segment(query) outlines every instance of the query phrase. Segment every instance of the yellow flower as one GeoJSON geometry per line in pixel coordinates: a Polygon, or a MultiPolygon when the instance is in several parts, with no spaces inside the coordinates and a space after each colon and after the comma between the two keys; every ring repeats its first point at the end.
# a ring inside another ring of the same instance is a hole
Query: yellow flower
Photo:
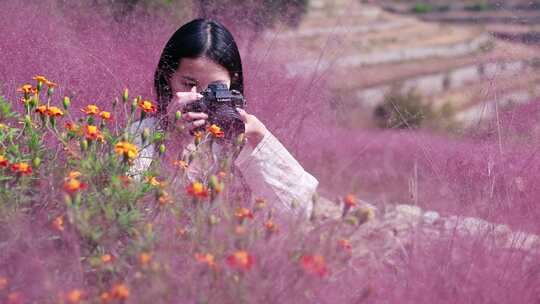
{"type": "Polygon", "coordinates": [[[104,264],[112,262],[113,257],[111,257],[113,256],[109,254],[105,254],[100,257],[101,262],[104,264]]]}
{"type": "Polygon", "coordinates": [[[126,300],[129,296],[129,291],[128,287],[124,284],[122,283],[118,283],[120,284],[115,284],[112,288],[110,293],[113,298],[121,300],[126,300]]]}
{"type": "Polygon", "coordinates": [[[147,177],[147,181],[150,185],[155,186],[157,187],[162,185],[162,183],[156,178],[158,177],[153,176],[151,177],[147,177]]]}
{"type": "Polygon", "coordinates": [[[208,191],[204,185],[202,183],[198,182],[194,182],[190,184],[187,189],[187,193],[191,195],[192,196],[199,198],[206,198],[208,195],[208,191]]]}
{"type": "Polygon", "coordinates": [[[19,173],[23,175],[28,175],[32,174],[32,167],[28,164],[23,162],[19,162],[19,163],[12,164],[11,167],[12,172],[17,173],[19,173]]]}
{"type": "Polygon", "coordinates": [[[94,140],[98,140],[102,141],[104,140],[100,130],[95,126],[93,125],[86,125],[84,131],[87,139],[94,140]]]}
{"type": "Polygon", "coordinates": [[[83,296],[83,295],[82,291],[78,289],[74,289],[67,294],[67,297],[66,297],[69,303],[78,303],[82,300],[83,296]]]}
{"type": "Polygon", "coordinates": [[[151,260],[151,255],[148,253],[144,252],[139,255],[139,261],[142,266],[145,266],[149,264],[151,260]]]}
{"type": "Polygon", "coordinates": [[[345,205],[350,208],[351,207],[353,207],[357,206],[357,201],[356,197],[352,194],[348,194],[343,200],[345,205]]]}
{"type": "Polygon", "coordinates": [[[163,191],[163,193],[159,196],[158,201],[161,206],[165,205],[171,202],[171,198],[169,194],[167,192],[163,191]]]}
{"type": "Polygon", "coordinates": [[[33,79],[39,82],[46,82],[48,81],[45,76],[39,75],[37,75],[33,77],[33,79]]]}
{"type": "Polygon", "coordinates": [[[215,261],[215,259],[213,255],[208,253],[196,253],[195,256],[195,258],[198,262],[206,264],[211,267],[212,267],[216,266],[215,261]]]}
{"type": "Polygon", "coordinates": [[[5,277],[0,277],[0,291],[6,288],[6,287],[8,283],[8,279],[5,277]]]}
{"type": "Polygon", "coordinates": [[[63,216],[58,216],[52,221],[52,225],[55,230],[62,231],[64,230],[64,223],[63,216]]]}
{"type": "Polygon", "coordinates": [[[47,110],[48,110],[46,105],[41,105],[36,108],[35,112],[37,112],[42,115],[46,115],[47,114],[47,110]]]}
{"type": "Polygon", "coordinates": [[[57,86],[57,84],[51,81],[47,80],[45,80],[46,83],[49,88],[53,88],[57,86]]]}
{"type": "Polygon", "coordinates": [[[99,113],[99,115],[103,120],[107,121],[111,119],[112,117],[111,113],[106,111],[103,111],[99,113]]]}
{"type": "Polygon", "coordinates": [[[249,270],[252,266],[254,262],[253,258],[247,251],[243,250],[238,250],[232,254],[227,257],[227,263],[232,267],[236,267],[245,270],[249,270]]]}
{"type": "Polygon", "coordinates": [[[208,132],[209,132],[215,136],[216,137],[220,138],[224,137],[224,132],[222,131],[220,127],[215,124],[213,124],[207,128],[208,132]]]}
{"type": "Polygon", "coordinates": [[[57,107],[53,106],[49,107],[48,107],[46,111],[46,114],[50,116],[63,116],[64,114],[62,110],[57,107]]]}
{"type": "Polygon", "coordinates": [[[248,218],[252,219],[253,217],[253,213],[248,209],[244,207],[238,207],[235,212],[235,216],[241,220],[248,218]]]}
{"type": "Polygon", "coordinates": [[[85,108],[81,109],[81,111],[88,115],[98,115],[99,111],[100,113],[99,107],[94,104],[89,104],[91,105],[87,105],[85,108]]]}
{"type": "Polygon", "coordinates": [[[32,93],[34,91],[32,85],[28,84],[26,84],[16,90],[19,92],[22,92],[26,94],[32,93]]]}
{"type": "Polygon", "coordinates": [[[184,170],[188,168],[188,165],[186,161],[180,160],[175,160],[174,162],[173,160],[173,165],[178,167],[184,170]]]}
{"type": "Polygon", "coordinates": [[[128,142],[122,141],[123,142],[118,142],[115,146],[115,152],[118,154],[122,155],[128,159],[132,159],[138,156],[138,150],[137,146],[128,142]]]}
{"type": "Polygon", "coordinates": [[[145,101],[141,101],[137,104],[139,108],[146,113],[153,113],[157,111],[157,107],[150,101],[146,100],[145,101]]]}

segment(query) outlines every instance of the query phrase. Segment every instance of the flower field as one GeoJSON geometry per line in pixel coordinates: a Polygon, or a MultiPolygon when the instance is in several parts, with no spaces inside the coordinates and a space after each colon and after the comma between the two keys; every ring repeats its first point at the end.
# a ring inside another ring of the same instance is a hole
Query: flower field
{"type": "Polygon", "coordinates": [[[319,180],[319,195],[312,198],[317,206],[327,197],[338,216],[331,217],[318,213],[307,219],[273,212],[273,202],[259,196],[247,201],[236,195],[229,159],[218,170],[195,182],[188,181],[186,173],[194,159],[204,156],[204,147],[223,135],[218,125],[193,136],[185,133],[179,114],[173,113],[174,133],[142,128],[139,121],[156,113],[151,78],[164,43],[178,22],[147,12],[135,12],[132,18],[117,23],[91,9],[43,1],[23,5],[18,1],[0,2],[0,52],[3,56],[0,71],[0,303],[507,303],[538,303],[540,280],[538,246],[526,246],[518,238],[508,237],[501,241],[493,236],[493,227],[463,233],[442,224],[405,225],[403,219],[389,221],[387,216],[396,204],[409,204],[438,212],[442,217],[474,217],[505,225],[508,230],[540,235],[538,199],[538,102],[507,109],[486,125],[458,134],[434,134],[421,130],[361,130],[340,128],[334,115],[337,101],[325,89],[325,80],[333,74],[324,71],[292,78],[285,78],[280,59],[272,56],[271,47],[243,52],[249,112],[256,114],[307,170],[319,180]],[[148,169],[134,175],[133,168],[144,147],[156,147],[155,160],[148,169]],[[201,151],[183,158],[178,140],[195,144],[201,151]]]}

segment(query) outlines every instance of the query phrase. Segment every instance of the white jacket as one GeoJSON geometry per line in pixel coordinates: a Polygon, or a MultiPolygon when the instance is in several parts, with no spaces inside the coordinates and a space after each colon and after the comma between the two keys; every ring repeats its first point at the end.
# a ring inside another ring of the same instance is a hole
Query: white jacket
{"type": "MultiPolygon", "coordinates": [[[[255,198],[263,198],[278,211],[291,212],[308,216],[312,213],[313,207],[312,199],[319,183],[317,179],[307,172],[272,133],[268,131],[258,145],[254,148],[246,143],[235,161],[235,165],[244,177],[255,198]]],[[[135,160],[130,172],[135,175],[139,174],[150,166],[155,150],[152,145],[139,152],[139,156],[135,160]]],[[[142,140],[140,134],[144,128],[154,128],[156,124],[156,118],[147,118],[142,121],[140,127],[138,122],[132,124],[129,130],[131,134],[137,133],[134,142],[140,148],[142,140]]]]}

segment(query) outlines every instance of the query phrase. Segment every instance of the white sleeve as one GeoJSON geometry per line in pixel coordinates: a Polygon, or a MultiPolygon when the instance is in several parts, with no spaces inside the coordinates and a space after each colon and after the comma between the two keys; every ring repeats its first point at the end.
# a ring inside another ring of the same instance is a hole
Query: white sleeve
{"type": "Polygon", "coordinates": [[[303,169],[303,168],[271,132],[267,131],[260,143],[253,150],[249,143],[245,145],[234,163],[244,176],[254,195],[266,199],[269,203],[276,202],[279,204],[274,206],[279,211],[293,212],[298,214],[311,215],[313,208],[312,196],[316,191],[319,181],[303,169]],[[294,201],[298,205],[297,209],[293,204],[294,201]]]}

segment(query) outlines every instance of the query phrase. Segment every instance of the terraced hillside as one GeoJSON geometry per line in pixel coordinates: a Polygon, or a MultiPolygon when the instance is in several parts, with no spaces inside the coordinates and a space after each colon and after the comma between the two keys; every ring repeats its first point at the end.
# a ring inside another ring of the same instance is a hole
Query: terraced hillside
{"type": "Polygon", "coordinates": [[[435,110],[451,106],[454,119],[460,122],[473,123],[490,115],[496,101],[500,105],[515,102],[526,102],[540,95],[540,76],[535,72],[538,66],[537,51],[534,47],[495,38],[482,26],[444,24],[422,21],[414,16],[390,13],[374,5],[363,3],[357,0],[313,0],[307,13],[299,27],[293,30],[281,28],[265,34],[266,41],[271,41],[273,50],[290,58],[287,68],[288,74],[311,73],[329,76],[328,84],[334,92],[336,104],[340,105],[343,120],[346,124],[361,127],[371,126],[374,107],[383,101],[385,93],[398,83],[403,91],[416,87],[424,97],[424,102],[431,104],[435,110]]]}

